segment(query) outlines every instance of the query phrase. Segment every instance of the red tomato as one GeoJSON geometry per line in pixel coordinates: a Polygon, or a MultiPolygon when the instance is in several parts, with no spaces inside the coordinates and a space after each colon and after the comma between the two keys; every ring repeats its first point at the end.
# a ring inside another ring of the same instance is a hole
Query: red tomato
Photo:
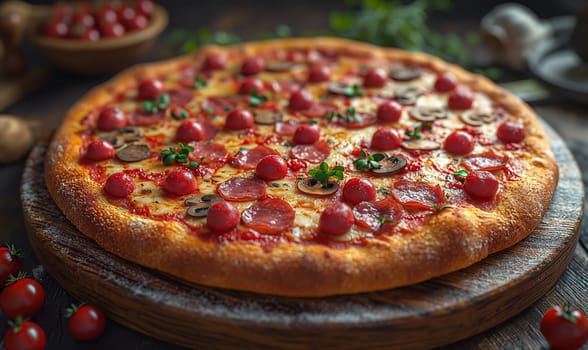
{"type": "Polygon", "coordinates": [[[163,91],[163,83],[158,79],[149,79],[141,82],[138,88],[138,96],[140,100],[153,100],[157,98],[163,91]]]}
{"type": "Polygon", "coordinates": [[[540,323],[540,328],[541,332],[553,350],[575,350],[580,348],[585,344],[588,339],[588,320],[581,310],[575,307],[568,305],[556,306],[549,309],[543,316],[540,323]]]}
{"type": "Polygon", "coordinates": [[[251,78],[248,78],[242,82],[239,88],[239,94],[248,95],[249,95],[254,91],[258,94],[262,94],[264,90],[264,85],[263,81],[258,78],[254,77],[249,77],[251,78]]]}
{"type": "Polygon", "coordinates": [[[218,233],[224,233],[236,228],[240,220],[240,214],[238,209],[232,204],[226,201],[220,201],[212,204],[209,209],[207,215],[207,227],[212,231],[218,233]]]}
{"type": "Polygon", "coordinates": [[[35,323],[28,321],[26,321],[10,327],[6,333],[3,341],[5,350],[42,350],[45,348],[46,338],[44,331],[35,323]]]}
{"type": "Polygon", "coordinates": [[[444,143],[444,149],[450,153],[463,155],[469,153],[474,149],[475,145],[475,140],[468,132],[458,130],[451,133],[446,139],[444,143]]]}
{"type": "Polygon", "coordinates": [[[194,141],[199,141],[205,138],[205,131],[202,125],[198,122],[194,120],[188,120],[181,123],[176,132],[176,140],[183,143],[188,143],[194,141]]]}
{"type": "Polygon", "coordinates": [[[51,21],[44,24],[42,27],[41,33],[45,36],[56,38],[63,38],[67,36],[69,32],[69,27],[66,23],[59,21],[51,21]]]}
{"type": "Polygon", "coordinates": [[[225,68],[226,64],[227,58],[225,55],[221,54],[209,54],[204,60],[202,68],[205,70],[220,70],[225,68]]]}
{"type": "Polygon", "coordinates": [[[179,195],[184,195],[192,193],[198,189],[198,182],[196,178],[193,173],[188,170],[184,168],[178,168],[171,172],[166,178],[164,185],[164,189],[168,192],[172,194],[179,195]]]}
{"type": "Polygon", "coordinates": [[[43,287],[36,281],[30,278],[19,276],[19,279],[9,284],[5,287],[0,295],[0,308],[4,314],[4,315],[13,320],[20,316],[23,318],[29,318],[34,316],[42,309],[45,299],[45,292],[43,287]]]}
{"type": "Polygon", "coordinates": [[[244,59],[241,68],[241,74],[246,75],[253,75],[264,71],[265,69],[265,63],[264,59],[258,56],[254,56],[256,57],[248,57],[244,59]]]}
{"type": "Polygon", "coordinates": [[[119,19],[117,13],[107,4],[103,4],[98,12],[96,16],[99,24],[101,25],[99,26],[105,26],[106,24],[113,23],[117,22],[119,19]]]}
{"type": "Polygon", "coordinates": [[[250,128],[254,125],[254,117],[250,111],[238,108],[235,108],[228,114],[225,123],[225,128],[233,130],[240,130],[250,128]]]}
{"type": "Polygon", "coordinates": [[[296,128],[294,135],[293,140],[296,144],[313,144],[317,142],[320,138],[320,128],[315,123],[314,125],[308,124],[302,124],[296,128]]]}
{"type": "Polygon", "coordinates": [[[321,232],[331,235],[341,235],[349,231],[354,223],[355,219],[351,208],[347,205],[341,202],[335,202],[322,211],[319,221],[319,228],[321,232]]]}
{"type": "Polygon", "coordinates": [[[111,131],[116,129],[123,128],[127,123],[127,117],[123,111],[116,107],[109,107],[102,111],[99,116],[97,124],[98,128],[104,131],[111,131]]]}
{"type": "Polygon", "coordinates": [[[154,5],[153,1],[149,0],[137,0],[135,3],[135,9],[140,13],[144,15],[149,18],[153,14],[154,10],[154,5]]]}
{"type": "Polygon", "coordinates": [[[377,117],[379,121],[384,122],[396,122],[400,119],[402,112],[402,105],[397,102],[392,100],[388,100],[378,105],[377,112],[377,117]]]}
{"type": "Polygon", "coordinates": [[[464,185],[464,190],[469,194],[475,197],[482,198],[489,198],[494,197],[498,190],[499,186],[498,180],[496,178],[491,172],[485,171],[474,171],[469,173],[466,177],[464,185]]]}
{"type": "Polygon", "coordinates": [[[356,205],[363,201],[373,201],[376,197],[376,188],[372,182],[367,179],[357,178],[350,178],[345,184],[342,191],[342,200],[351,205],[356,205]]]}
{"type": "Polygon", "coordinates": [[[74,16],[73,21],[74,25],[78,24],[82,25],[87,28],[91,28],[95,26],[96,22],[94,17],[92,14],[88,13],[78,13],[74,16]]]}
{"type": "Polygon", "coordinates": [[[106,324],[106,318],[102,310],[95,306],[82,304],[77,306],[73,304],[66,312],[68,315],[68,328],[73,338],[83,341],[89,341],[98,338],[104,331],[106,324]]]}
{"type": "Polygon", "coordinates": [[[141,30],[146,28],[148,26],[149,22],[147,17],[141,14],[136,14],[135,16],[130,19],[129,19],[124,22],[125,28],[129,31],[141,30]]]}
{"type": "Polygon", "coordinates": [[[464,86],[459,86],[451,92],[448,99],[448,108],[456,110],[463,110],[471,108],[474,99],[474,95],[472,91],[468,88],[464,86]]]}
{"type": "Polygon", "coordinates": [[[115,154],[115,150],[112,144],[104,140],[96,140],[91,142],[88,146],[86,151],[85,158],[92,161],[101,161],[113,158],[115,154]]]}
{"type": "Polygon", "coordinates": [[[115,197],[121,198],[128,197],[135,189],[135,185],[132,178],[128,174],[121,172],[115,173],[109,176],[104,186],[105,192],[115,197]]]}
{"type": "Polygon", "coordinates": [[[288,166],[285,160],[281,157],[277,155],[268,155],[260,160],[256,167],[255,174],[260,178],[264,180],[269,181],[278,180],[284,178],[287,174],[288,170],[288,166]]]}
{"type": "Polygon", "coordinates": [[[294,111],[306,110],[310,108],[314,104],[314,99],[311,93],[306,90],[303,89],[296,91],[290,96],[289,103],[289,108],[294,111]]]}
{"type": "Polygon", "coordinates": [[[3,286],[10,275],[16,277],[21,270],[21,263],[22,253],[12,245],[8,245],[4,247],[0,247],[0,288],[3,286]]]}
{"type": "Polygon", "coordinates": [[[124,36],[126,32],[125,27],[121,24],[117,22],[113,22],[111,23],[107,23],[102,26],[101,25],[100,32],[102,36],[102,37],[109,38],[118,38],[124,36]]]}
{"type": "Polygon", "coordinates": [[[382,127],[375,132],[372,137],[371,144],[370,148],[377,150],[391,150],[399,147],[401,143],[401,139],[398,133],[395,129],[387,127],[382,127]]]}
{"type": "Polygon", "coordinates": [[[520,123],[510,120],[506,120],[498,126],[497,131],[497,136],[502,142],[507,143],[518,143],[524,140],[526,136],[524,125],[520,123]]]}
{"type": "Polygon", "coordinates": [[[447,92],[453,90],[457,84],[457,79],[455,75],[453,73],[449,72],[445,72],[445,73],[438,75],[436,80],[435,82],[434,89],[439,92],[447,92]]]}
{"type": "Polygon", "coordinates": [[[308,82],[314,83],[327,81],[330,79],[331,71],[328,65],[320,63],[315,63],[311,65],[309,72],[308,78],[308,82]]]}
{"type": "Polygon", "coordinates": [[[387,73],[384,69],[380,68],[372,68],[365,74],[363,82],[363,86],[370,88],[375,88],[384,86],[386,83],[388,78],[387,73]]]}

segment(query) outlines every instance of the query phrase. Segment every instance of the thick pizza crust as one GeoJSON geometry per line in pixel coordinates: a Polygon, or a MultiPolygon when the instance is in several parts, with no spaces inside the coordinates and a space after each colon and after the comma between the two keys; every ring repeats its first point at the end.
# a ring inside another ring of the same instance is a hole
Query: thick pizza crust
{"type": "Polygon", "coordinates": [[[546,135],[533,111],[525,104],[484,78],[425,54],[383,48],[347,40],[326,38],[277,40],[246,44],[233,47],[206,47],[193,56],[185,56],[159,63],[137,66],[122,73],[110,81],[92,90],[71,109],[52,140],[46,160],[46,182],[53,199],[72,223],[106,250],[138,264],[159,270],[187,281],[211,286],[287,296],[320,296],[375,291],[419,282],[466,267],[523,239],[537,226],[548,207],[558,179],[558,170],[546,135]],[[176,222],[158,221],[130,213],[125,209],[110,204],[103,195],[101,188],[78,163],[82,141],[76,134],[82,127],[79,121],[94,107],[105,103],[124,88],[149,76],[155,76],[174,71],[179,64],[201,60],[211,50],[231,51],[239,55],[247,55],[273,48],[321,48],[339,50],[375,57],[391,57],[429,67],[437,71],[451,70],[461,81],[498,102],[512,115],[521,116],[527,131],[525,142],[528,152],[525,160],[529,166],[523,179],[502,190],[496,210],[489,212],[476,209],[443,211],[414,233],[393,235],[387,240],[372,239],[364,246],[350,246],[344,249],[335,249],[321,245],[282,243],[266,252],[258,245],[238,241],[224,244],[202,241],[198,236],[187,234],[183,226],[176,222]]]}

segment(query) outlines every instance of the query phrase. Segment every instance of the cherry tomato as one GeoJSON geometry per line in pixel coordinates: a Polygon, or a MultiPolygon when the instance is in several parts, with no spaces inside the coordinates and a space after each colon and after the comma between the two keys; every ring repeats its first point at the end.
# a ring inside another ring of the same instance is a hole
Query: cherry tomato
{"type": "Polygon", "coordinates": [[[124,36],[126,32],[125,28],[121,23],[115,22],[111,22],[113,23],[107,23],[102,26],[101,25],[100,32],[102,36],[102,37],[109,38],[118,38],[124,36]]]}
{"type": "Polygon", "coordinates": [[[245,58],[242,64],[241,69],[241,74],[246,75],[253,75],[264,71],[265,69],[265,63],[264,59],[258,56],[254,56],[256,57],[249,57],[245,58]]]}
{"type": "Polygon", "coordinates": [[[227,59],[226,55],[220,54],[211,54],[207,55],[203,63],[203,69],[206,70],[220,70],[225,68],[227,59]]]}
{"type": "Polygon", "coordinates": [[[380,68],[371,68],[365,75],[363,79],[363,86],[370,88],[376,88],[384,86],[386,83],[388,78],[387,73],[384,69],[380,68]]]}
{"type": "Polygon", "coordinates": [[[35,323],[28,321],[15,324],[9,328],[4,337],[3,341],[5,350],[42,350],[45,348],[46,340],[46,336],[43,330],[35,323]]]}
{"type": "Polygon", "coordinates": [[[98,22],[100,26],[105,26],[106,24],[113,23],[117,22],[119,19],[117,13],[107,4],[103,4],[96,15],[98,22]]]}
{"type": "Polygon", "coordinates": [[[4,247],[0,247],[0,288],[3,286],[10,275],[16,277],[21,270],[21,263],[22,253],[12,245],[8,245],[4,247]]]}
{"type": "Polygon", "coordinates": [[[453,90],[457,84],[457,79],[455,75],[453,73],[449,72],[445,72],[437,76],[434,87],[435,90],[439,92],[447,92],[453,90]]]}
{"type": "Polygon", "coordinates": [[[395,129],[387,127],[382,127],[375,132],[372,137],[371,144],[371,148],[377,150],[390,150],[395,149],[399,147],[401,143],[401,139],[398,133],[395,129]]]}
{"type": "Polygon", "coordinates": [[[199,141],[203,139],[205,135],[205,131],[202,125],[198,122],[194,120],[187,120],[181,123],[176,132],[176,140],[183,143],[188,143],[194,141],[199,141]]]}
{"type": "Polygon", "coordinates": [[[166,178],[164,185],[164,189],[168,192],[175,195],[184,195],[192,193],[198,189],[198,182],[196,178],[193,173],[188,170],[184,168],[178,168],[171,172],[166,178]]]}
{"type": "Polygon", "coordinates": [[[494,197],[498,190],[499,186],[498,180],[496,178],[491,172],[485,171],[472,171],[466,176],[464,184],[464,190],[469,194],[475,197],[482,198],[489,198],[494,197]]]}
{"type": "Polygon", "coordinates": [[[69,27],[66,23],[59,21],[51,21],[46,23],[42,26],[41,33],[45,36],[55,38],[63,38],[67,36],[69,32],[69,27]]]}
{"type": "Polygon", "coordinates": [[[308,82],[313,83],[328,81],[330,79],[331,71],[328,65],[320,63],[315,63],[311,65],[309,72],[308,78],[308,82]]]}
{"type": "Polygon", "coordinates": [[[321,232],[331,235],[341,235],[349,231],[354,223],[355,219],[351,208],[347,205],[341,202],[335,202],[322,211],[319,221],[319,228],[321,232]]]}
{"type": "Polygon", "coordinates": [[[556,306],[549,309],[543,316],[540,323],[540,330],[543,335],[553,350],[575,350],[580,348],[585,344],[588,339],[588,320],[581,310],[575,307],[568,305],[556,306]]]}
{"type": "Polygon", "coordinates": [[[258,94],[262,94],[264,90],[264,85],[263,81],[258,78],[254,77],[250,77],[248,78],[242,82],[239,88],[239,94],[248,95],[249,95],[254,91],[258,94]]]}
{"type": "Polygon", "coordinates": [[[153,1],[149,0],[137,0],[135,3],[135,8],[138,12],[142,14],[148,18],[152,15],[154,11],[154,6],[155,8],[153,1]]]}
{"type": "Polygon", "coordinates": [[[43,287],[38,282],[33,279],[19,276],[21,278],[7,285],[0,294],[0,308],[6,317],[15,320],[17,317],[28,318],[32,317],[38,313],[43,306],[45,299],[45,292],[43,287]]]}
{"type": "Polygon", "coordinates": [[[385,101],[378,105],[377,112],[377,117],[379,121],[384,122],[396,122],[400,119],[402,112],[402,105],[398,102],[391,100],[387,100],[389,101],[385,101]]]}
{"type": "Polygon", "coordinates": [[[129,31],[133,31],[145,29],[148,25],[149,21],[147,17],[141,14],[136,14],[135,16],[130,19],[126,20],[124,23],[125,29],[129,31]]]}
{"type": "Polygon", "coordinates": [[[320,138],[320,128],[315,123],[314,125],[308,124],[302,124],[296,128],[294,135],[293,140],[296,144],[313,144],[317,142],[320,138]]]}
{"type": "Polygon", "coordinates": [[[115,197],[121,198],[128,197],[135,189],[135,185],[132,178],[128,174],[121,172],[115,173],[109,176],[104,186],[105,192],[115,197]]]}
{"type": "Polygon", "coordinates": [[[88,146],[86,151],[85,158],[92,161],[101,161],[113,158],[115,154],[115,150],[112,144],[104,140],[96,140],[91,142],[88,146]]]}
{"type": "Polygon", "coordinates": [[[314,103],[314,99],[311,93],[306,90],[302,89],[297,91],[296,91],[290,96],[289,103],[289,108],[294,111],[298,111],[305,110],[309,109],[314,103]]]}
{"type": "Polygon", "coordinates": [[[94,17],[92,14],[83,12],[81,13],[77,13],[73,18],[73,23],[74,25],[79,24],[87,28],[91,28],[95,26],[96,22],[94,17]]]}
{"type": "Polygon", "coordinates": [[[116,107],[109,107],[102,111],[99,116],[97,123],[98,128],[104,131],[112,131],[116,129],[123,128],[127,123],[127,117],[123,111],[116,107]]]}
{"type": "Polygon", "coordinates": [[[250,111],[238,108],[234,108],[228,115],[225,124],[225,128],[233,130],[240,130],[250,128],[254,125],[254,117],[250,111]]]}
{"type": "Polygon", "coordinates": [[[510,120],[506,120],[498,126],[497,131],[497,135],[498,139],[505,143],[518,143],[524,140],[526,136],[524,125],[520,123],[510,120]]]}
{"type": "Polygon", "coordinates": [[[132,19],[136,17],[137,14],[136,9],[130,6],[124,6],[122,10],[120,12],[120,19],[121,23],[125,26],[126,29],[128,29],[127,25],[129,21],[134,20],[132,19]]]}
{"type": "Polygon", "coordinates": [[[376,188],[372,182],[368,179],[356,178],[350,178],[345,184],[342,191],[342,199],[347,203],[354,206],[358,204],[363,201],[373,201],[376,197],[376,188]]]}
{"type": "Polygon", "coordinates": [[[260,178],[264,180],[269,181],[278,180],[284,178],[287,174],[288,170],[288,166],[285,160],[281,157],[277,155],[268,155],[260,160],[256,167],[255,174],[260,178]]]}
{"type": "Polygon", "coordinates": [[[451,92],[448,99],[448,108],[456,110],[463,110],[471,108],[474,98],[473,92],[468,88],[464,86],[459,86],[451,92]]]}
{"type": "Polygon", "coordinates": [[[106,325],[106,318],[101,309],[95,306],[82,304],[78,306],[74,305],[66,311],[68,315],[68,328],[73,338],[83,341],[88,341],[96,339],[103,333],[106,325]]]}
{"type": "Polygon", "coordinates": [[[474,149],[475,145],[475,140],[468,132],[457,130],[448,135],[444,143],[444,148],[447,152],[461,155],[469,153],[474,149]]]}
{"type": "Polygon", "coordinates": [[[157,98],[163,91],[163,83],[158,79],[149,79],[141,82],[138,88],[138,96],[140,100],[153,100],[157,98]]]}
{"type": "Polygon", "coordinates": [[[232,204],[226,201],[220,201],[212,204],[209,209],[207,215],[207,227],[212,231],[218,233],[224,233],[232,230],[237,227],[240,220],[240,214],[238,209],[232,204]]]}

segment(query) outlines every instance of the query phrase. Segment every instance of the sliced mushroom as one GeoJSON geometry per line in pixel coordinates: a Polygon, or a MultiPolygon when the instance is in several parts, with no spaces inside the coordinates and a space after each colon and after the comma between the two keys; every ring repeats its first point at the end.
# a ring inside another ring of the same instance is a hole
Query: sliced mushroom
{"type": "Polygon", "coordinates": [[[421,107],[413,107],[409,109],[409,113],[412,118],[420,121],[427,122],[433,121],[437,119],[443,119],[447,117],[447,112],[444,108],[440,107],[419,106],[421,107]]]}
{"type": "Polygon", "coordinates": [[[405,158],[398,156],[389,156],[379,162],[380,167],[376,169],[371,169],[371,172],[378,174],[393,174],[398,172],[405,168],[407,164],[407,160],[405,158]]]}
{"type": "Polygon", "coordinates": [[[399,81],[408,81],[416,79],[421,76],[421,69],[417,67],[411,66],[401,65],[393,66],[390,70],[389,74],[392,79],[399,81]]]}
{"type": "Polygon", "coordinates": [[[480,126],[483,124],[492,122],[494,119],[494,115],[490,113],[486,112],[476,111],[467,111],[459,115],[461,120],[465,123],[472,126],[480,126]]]}
{"type": "Polygon", "coordinates": [[[402,146],[407,149],[414,150],[433,150],[438,149],[442,146],[437,142],[429,140],[416,139],[402,142],[402,146]]]}
{"type": "Polygon", "coordinates": [[[199,204],[191,206],[186,210],[186,214],[190,216],[197,217],[206,217],[209,209],[210,207],[210,203],[199,203],[199,204]]]}
{"type": "Polygon", "coordinates": [[[290,70],[293,66],[294,65],[290,62],[286,61],[267,61],[265,65],[265,69],[270,72],[286,72],[290,70]]]}
{"type": "Polygon", "coordinates": [[[255,114],[255,123],[263,125],[272,125],[278,122],[282,121],[284,116],[282,112],[274,110],[263,109],[258,111],[255,114]]]}
{"type": "Polygon", "coordinates": [[[401,86],[396,88],[394,92],[394,98],[400,103],[404,105],[410,105],[415,104],[419,97],[423,94],[425,90],[421,87],[411,86],[401,86]]]}
{"type": "Polygon", "coordinates": [[[327,85],[327,88],[328,92],[335,94],[344,95],[349,95],[349,91],[353,87],[347,83],[341,82],[332,82],[327,85]]]}
{"type": "Polygon", "coordinates": [[[115,149],[124,146],[126,143],[123,136],[116,132],[111,132],[101,136],[100,139],[104,140],[112,144],[115,149]]]}
{"type": "Polygon", "coordinates": [[[329,181],[326,186],[315,179],[310,177],[307,178],[301,178],[297,179],[296,185],[298,189],[302,192],[307,194],[318,195],[330,195],[334,193],[339,189],[339,183],[329,181]]]}
{"type": "Polygon", "coordinates": [[[151,152],[149,146],[145,144],[133,143],[135,144],[130,144],[120,149],[116,153],[116,157],[120,160],[126,162],[134,162],[143,160],[149,157],[151,152]]]}
{"type": "Polygon", "coordinates": [[[183,203],[187,206],[191,206],[203,203],[209,203],[209,205],[215,202],[224,200],[219,196],[215,194],[203,194],[194,196],[187,198],[183,203]]]}
{"type": "Polygon", "coordinates": [[[143,137],[143,133],[141,129],[133,127],[125,127],[116,131],[124,138],[125,142],[132,142],[139,141],[143,137]]]}

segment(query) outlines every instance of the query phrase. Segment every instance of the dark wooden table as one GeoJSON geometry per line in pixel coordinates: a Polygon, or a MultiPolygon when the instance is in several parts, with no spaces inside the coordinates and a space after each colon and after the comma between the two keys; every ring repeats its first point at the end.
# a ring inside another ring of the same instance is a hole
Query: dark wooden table
{"type": "MultiPolygon", "coordinates": [[[[130,330],[110,321],[105,334],[95,342],[81,343],[74,341],[66,330],[66,321],[62,311],[74,301],[50,276],[36,260],[26,239],[24,222],[19,195],[19,186],[24,160],[14,164],[0,166],[0,242],[10,242],[25,250],[24,269],[32,274],[46,288],[47,296],[45,307],[35,319],[46,331],[48,338],[48,349],[175,349],[176,347],[130,330]]],[[[333,1],[318,2],[311,7],[302,5],[295,7],[291,1],[266,1],[245,9],[238,2],[218,0],[211,4],[196,2],[164,1],[171,14],[170,29],[160,39],[147,60],[156,60],[174,55],[166,43],[172,28],[198,28],[208,26],[212,29],[234,30],[250,39],[270,30],[284,21],[291,26],[294,34],[320,30],[327,27],[326,13],[334,7],[343,6],[333,1]],[[283,12],[287,7],[287,19],[283,12]]],[[[532,349],[547,348],[546,344],[539,331],[539,321],[543,313],[550,307],[568,300],[588,313],[588,220],[583,220],[580,229],[580,242],[570,266],[562,276],[556,287],[531,307],[509,321],[479,335],[448,347],[452,349],[472,348],[477,349],[505,349],[509,348],[532,349]]],[[[58,125],[66,110],[90,88],[109,78],[82,78],[55,71],[47,84],[33,94],[3,112],[41,121],[47,134],[58,125]]],[[[588,183],[588,108],[559,99],[555,99],[551,102],[535,106],[536,111],[560,134],[573,154],[582,172],[585,188],[588,183]]],[[[6,317],[0,315],[0,336],[6,331],[6,317]]],[[[586,190],[578,187],[578,191],[586,190]]]]}

